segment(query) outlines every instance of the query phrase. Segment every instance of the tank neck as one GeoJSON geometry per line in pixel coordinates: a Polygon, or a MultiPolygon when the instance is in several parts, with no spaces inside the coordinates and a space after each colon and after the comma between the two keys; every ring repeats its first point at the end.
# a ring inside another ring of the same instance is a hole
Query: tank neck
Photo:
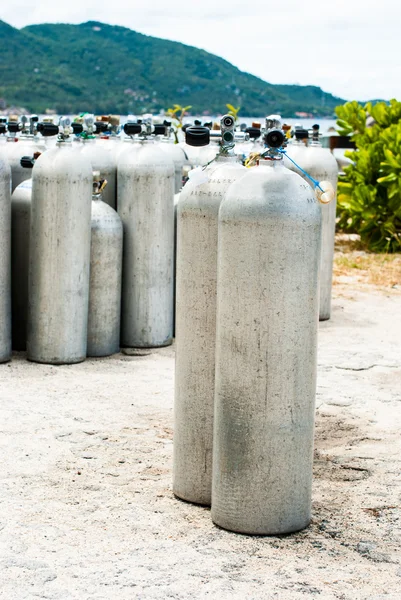
{"type": "Polygon", "coordinates": [[[299,147],[307,147],[307,145],[301,140],[294,138],[291,144],[292,146],[299,147]]]}
{"type": "Polygon", "coordinates": [[[59,140],[56,142],[56,147],[62,149],[60,148],[66,149],[66,148],[70,149],[71,148],[72,140],[69,138],[65,139],[59,140]]]}
{"type": "Polygon", "coordinates": [[[216,158],[216,162],[221,163],[229,163],[234,164],[239,162],[237,156],[235,155],[218,155],[216,158]]]}
{"type": "Polygon", "coordinates": [[[102,194],[92,194],[92,201],[96,201],[97,202],[102,200],[102,194]]]}
{"type": "Polygon", "coordinates": [[[283,167],[283,160],[273,160],[263,159],[259,161],[259,165],[258,166],[262,168],[279,168],[283,167]]]}

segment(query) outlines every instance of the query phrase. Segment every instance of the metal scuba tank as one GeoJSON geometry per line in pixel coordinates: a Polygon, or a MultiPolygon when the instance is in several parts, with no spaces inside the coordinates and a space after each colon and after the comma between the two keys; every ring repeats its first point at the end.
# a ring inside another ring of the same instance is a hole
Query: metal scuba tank
{"type": "MultiPolygon", "coordinates": [[[[316,180],[327,180],[332,184],[336,196],[338,176],[338,163],[328,148],[323,148],[319,140],[319,125],[314,125],[309,134],[309,142],[307,147],[302,141],[296,142],[288,147],[287,153],[288,157],[294,160],[299,166],[316,180]]],[[[336,198],[331,203],[321,206],[322,216],[322,240],[320,274],[320,289],[319,320],[326,320],[330,318],[331,312],[332,278],[334,251],[336,216],[336,198]]],[[[284,157],[285,165],[302,176],[309,182],[302,171],[287,158],[284,157]]],[[[295,132],[295,138],[306,141],[309,133],[298,128],[295,132]]]]}
{"type": "MultiPolygon", "coordinates": [[[[230,184],[245,175],[246,169],[239,162],[234,151],[234,120],[229,114],[221,119],[221,132],[222,144],[219,155],[205,170],[196,170],[184,187],[178,201],[176,281],[176,377],[174,415],[174,470],[173,491],[176,496],[195,503],[209,505],[211,500],[212,453],[215,359],[216,298],[217,256],[218,238],[217,234],[219,206],[230,184]]],[[[209,128],[193,127],[186,131],[187,144],[198,147],[209,142],[209,128]]]]}
{"type": "Polygon", "coordinates": [[[11,192],[11,170],[9,165],[4,156],[0,156],[0,363],[10,360],[11,356],[11,192]]]}
{"type": "Polygon", "coordinates": [[[91,220],[92,168],[88,159],[71,148],[70,138],[72,131],[69,117],[60,118],[60,133],[57,145],[40,156],[33,167],[32,174],[31,226],[29,256],[29,297],[27,351],[28,360],[51,364],[68,364],[82,361],[86,358],[87,342],[91,220]]]}
{"type": "Polygon", "coordinates": [[[118,212],[123,223],[124,233],[121,329],[121,346],[126,347],[157,347],[172,344],[173,314],[173,271],[174,249],[174,165],[172,160],[153,140],[154,127],[149,118],[142,123],[136,125],[140,130],[140,142],[133,144],[127,144],[127,149],[120,154],[118,162],[118,212]]]}
{"type": "Polygon", "coordinates": [[[102,128],[95,121],[94,114],[86,114],[83,118],[84,130],[81,136],[81,143],[79,147],[82,156],[85,156],[90,162],[94,171],[100,171],[100,177],[108,182],[106,187],[102,196],[103,201],[114,209],[116,209],[116,190],[117,168],[116,161],[113,155],[100,145],[96,143],[95,131],[102,132],[102,128]]]}
{"type": "MultiPolygon", "coordinates": [[[[15,189],[11,198],[11,232],[11,263],[12,285],[12,350],[22,351],[26,350],[27,332],[28,298],[29,247],[30,233],[30,221],[32,190],[32,179],[25,179],[15,189]]],[[[25,169],[31,178],[33,165],[40,154],[34,146],[26,149],[36,151],[29,156],[23,156],[20,161],[21,167],[25,169]]],[[[38,123],[37,128],[46,140],[58,134],[58,125],[38,123]]]]}
{"type": "Polygon", "coordinates": [[[318,310],[318,282],[321,230],[321,211],[311,188],[301,177],[284,167],[280,149],[286,138],[275,118],[268,118],[265,136],[266,152],[258,167],[252,168],[229,188],[220,206],[218,235],[219,239],[217,289],[216,374],[213,452],[212,518],[217,525],[229,530],[249,534],[282,534],[305,528],[310,522],[313,446],[318,310]]]}
{"type": "Polygon", "coordinates": [[[99,172],[94,172],[93,192],[92,199],[91,234],[90,278],[89,293],[88,335],[87,356],[92,357],[107,356],[119,351],[120,345],[121,286],[122,268],[123,230],[121,219],[116,212],[102,200],[102,195],[106,182],[102,180],[99,172]]]}
{"type": "MultiPolygon", "coordinates": [[[[16,142],[11,142],[10,151],[8,154],[8,160],[11,168],[12,186],[12,192],[23,181],[30,178],[31,174],[29,170],[25,169],[21,164],[22,157],[28,155],[32,155],[36,152],[42,153],[47,149],[43,139],[42,140],[37,134],[38,115],[32,115],[29,117],[23,115],[18,124],[19,130],[19,134],[16,138],[16,142]]],[[[13,136],[17,133],[13,131],[13,136]]],[[[9,123],[9,132],[11,125],[9,123]]],[[[14,123],[13,129],[16,128],[14,123]]]]}

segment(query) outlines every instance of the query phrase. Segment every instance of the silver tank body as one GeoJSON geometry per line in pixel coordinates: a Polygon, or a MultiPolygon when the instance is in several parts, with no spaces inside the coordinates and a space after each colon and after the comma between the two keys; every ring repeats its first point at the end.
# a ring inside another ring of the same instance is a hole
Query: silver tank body
{"type": "Polygon", "coordinates": [[[208,176],[208,181],[200,184],[189,180],[182,190],[178,204],[176,283],[176,358],[174,419],[174,466],[173,491],[176,496],[195,503],[210,505],[211,496],[215,363],[216,294],[218,231],[218,215],[220,204],[229,185],[247,172],[245,167],[241,166],[235,156],[228,158],[220,157],[202,172],[208,176]]]}
{"type": "Polygon", "coordinates": [[[250,534],[283,534],[302,529],[310,523],[311,502],[318,312],[318,279],[321,231],[321,212],[311,188],[300,177],[278,162],[264,161],[230,187],[220,207],[217,301],[215,416],[213,451],[212,519],[218,525],[229,530],[250,534]]]}
{"type": "Polygon", "coordinates": [[[147,141],[132,144],[132,148],[121,153],[118,164],[118,212],[123,223],[124,235],[121,328],[121,347],[157,347],[172,344],[173,318],[173,272],[174,250],[174,165],[172,160],[159,148],[159,144],[147,141]]]}
{"type": "Polygon", "coordinates": [[[0,156],[0,363],[10,360],[11,356],[11,282],[11,171],[8,163],[3,156],[0,156]]]}
{"type": "Polygon", "coordinates": [[[78,148],[82,155],[86,157],[91,163],[93,171],[99,171],[101,178],[107,180],[107,185],[103,192],[103,201],[114,209],[116,209],[116,196],[117,166],[116,159],[113,152],[108,152],[103,145],[97,143],[96,139],[82,139],[79,144],[73,146],[78,148]]]}
{"type": "MultiPolygon", "coordinates": [[[[309,174],[317,181],[330,181],[335,191],[335,199],[327,205],[320,204],[322,215],[322,239],[320,273],[320,287],[319,320],[330,320],[331,312],[332,280],[335,237],[336,215],[336,194],[338,178],[338,166],[335,158],[330,151],[319,144],[313,144],[307,147],[302,143],[295,144],[288,146],[287,153],[294,160],[309,174]]],[[[311,182],[288,159],[284,158],[285,165],[299,174],[309,183],[311,182]]]]}
{"type": "Polygon", "coordinates": [[[39,137],[27,136],[21,136],[16,143],[9,142],[11,148],[7,155],[11,169],[12,185],[12,191],[14,191],[17,186],[24,181],[31,178],[32,174],[31,169],[28,169],[21,166],[20,161],[23,156],[33,156],[34,152],[39,152],[43,153],[47,148],[47,147],[43,139],[39,137]]]}
{"type": "Polygon", "coordinates": [[[121,220],[116,212],[95,194],[92,201],[91,234],[91,250],[90,273],[88,331],[87,355],[91,357],[107,356],[119,351],[120,345],[121,284],[122,270],[123,230],[121,220]]]}
{"type": "Polygon", "coordinates": [[[61,142],[38,158],[32,171],[31,228],[29,258],[29,296],[27,350],[28,359],[37,362],[52,364],[68,364],[82,361],[86,358],[88,311],[92,183],[92,168],[89,160],[71,148],[71,143],[61,142]]]}
{"type": "Polygon", "coordinates": [[[175,194],[179,193],[182,187],[183,172],[183,168],[187,161],[187,157],[182,147],[176,144],[171,141],[166,142],[161,140],[160,147],[161,149],[170,156],[174,164],[175,172],[175,178],[174,176],[175,184],[175,194]]]}
{"type": "Polygon", "coordinates": [[[28,299],[29,248],[30,230],[30,221],[32,190],[32,179],[28,179],[19,184],[12,194],[11,202],[12,224],[11,268],[12,276],[12,344],[13,350],[20,351],[26,351],[27,331],[28,299]]]}

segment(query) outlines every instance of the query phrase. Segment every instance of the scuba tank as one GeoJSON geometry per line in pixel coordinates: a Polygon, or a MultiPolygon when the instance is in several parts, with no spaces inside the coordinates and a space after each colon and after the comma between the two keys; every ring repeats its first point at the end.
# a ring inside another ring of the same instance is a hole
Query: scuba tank
{"type": "Polygon", "coordinates": [[[267,117],[264,137],[265,151],[259,159],[259,166],[247,170],[246,174],[230,186],[220,206],[218,236],[219,240],[217,286],[216,372],[213,452],[212,519],[219,526],[232,531],[250,534],[283,534],[302,529],[310,523],[315,396],[317,361],[318,286],[321,228],[321,211],[312,189],[302,178],[284,167],[282,150],[286,140],[277,117],[267,117]]]}
{"type": "MultiPolygon", "coordinates": [[[[304,171],[318,181],[325,180],[330,182],[336,194],[338,175],[338,163],[328,148],[323,148],[320,142],[319,125],[314,125],[310,132],[298,129],[295,133],[296,142],[289,146],[287,155],[284,159],[286,166],[299,174],[310,183],[310,178],[304,175],[304,171]],[[296,166],[290,159],[294,160],[297,164],[296,166]],[[307,147],[304,142],[308,142],[307,147]]],[[[322,216],[322,241],[320,275],[320,291],[319,320],[326,320],[330,318],[331,312],[332,278],[334,251],[336,215],[336,198],[334,201],[321,206],[322,216]]]]}
{"type": "Polygon", "coordinates": [[[127,149],[120,154],[118,162],[118,212],[123,223],[124,233],[122,299],[121,332],[121,346],[126,347],[138,347],[143,348],[164,346],[172,343],[173,317],[173,271],[174,249],[174,165],[172,160],[154,140],[154,127],[151,119],[147,118],[141,124],[126,124],[124,131],[139,136],[137,143],[126,143],[127,149]]]}
{"type": "Polygon", "coordinates": [[[123,231],[120,216],[108,205],[102,201],[102,195],[106,182],[100,178],[100,172],[94,172],[91,219],[91,246],[90,269],[88,335],[87,355],[91,357],[107,356],[119,351],[120,345],[121,284],[122,268],[123,231]]]}
{"type": "Polygon", "coordinates": [[[38,158],[32,170],[32,190],[31,227],[29,257],[29,296],[27,354],[28,360],[50,364],[70,364],[82,361],[86,358],[87,342],[91,220],[92,168],[89,160],[71,147],[71,123],[69,118],[60,118],[60,130],[58,143],[38,158]]]}
{"type": "MultiPolygon", "coordinates": [[[[176,496],[195,503],[209,505],[211,499],[213,417],[215,358],[216,297],[218,229],[218,215],[220,204],[230,184],[242,177],[247,171],[239,162],[234,149],[235,130],[234,120],[229,114],[221,119],[220,137],[222,146],[215,160],[204,169],[196,169],[190,176],[180,195],[177,208],[176,315],[176,379],[174,413],[175,417],[174,438],[174,472],[173,491],[176,496]]],[[[207,147],[211,134],[207,127],[189,127],[186,132],[186,144],[195,147],[207,147]]]]}

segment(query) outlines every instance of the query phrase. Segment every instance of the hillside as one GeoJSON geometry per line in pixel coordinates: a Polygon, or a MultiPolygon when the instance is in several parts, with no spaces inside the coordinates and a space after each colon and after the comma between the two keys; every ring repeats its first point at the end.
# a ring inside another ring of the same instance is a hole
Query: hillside
{"type": "Polygon", "coordinates": [[[72,113],[82,111],[94,111],[98,113],[132,113],[155,112],[175,104],[192,105],[191,113],[222,113],[227,102],[242,106],[241,115],[261,115],[278,112],[290,118],[298,111],[311,113],[317,116],[331,116],[335,106],[343,101],[313,86],[274,85],[239,70],[228,62],[205,51],[179,43],[147,36],[125,28],[90,21],[79,25],[57,24],[32,25],[18,30],[0,20],[0,96],[9,105],[20,105],[33,112],[43,112],[49,107],[60,113],[72,113]]]}

